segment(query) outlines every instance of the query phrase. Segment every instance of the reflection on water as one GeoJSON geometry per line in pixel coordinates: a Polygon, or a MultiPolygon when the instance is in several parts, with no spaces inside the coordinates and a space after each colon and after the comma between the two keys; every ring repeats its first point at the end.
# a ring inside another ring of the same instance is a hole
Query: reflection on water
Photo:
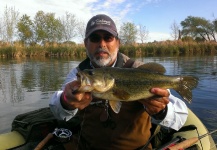
{"type": "Polygon", "coordinates": [[[17,75],[18,69],[19,71],[19,66],[15,64],[7,65],[8,66],[1,66],[0,75],[0,93],[1,97],[0,97],[2,101],[6,102],[8,99],[11,103],[15,103],[23,100],[23,91],[22,86],[19,81],[19,77],[17,75]]]}
{"type": "MultiPolygon", "coordinates": [[[[77,66],[80,61],[66,58],[53,58],[47,59],[42,59],[9,60],[0,60],[0,120],[1,118],[0,127],[0,133],[6,132],[12,129],[10,125],[15,116],[18,114],[48,106],[49,98],[53,92],[60,88],[68,72],[73,68],[77,66]]],[[[192,104],[188,105],[198,116],[200,118],[210,131],[217,129],[217,108],[216,110],[217,102],[217,56],[206,56],[202,57],[154,57],[136,58],[145,62],[157,62],[165,66],[167,71],[166,74],[171,75],[193,75],[199,77],[199,85],[193,92],[193,99],[192,104]]],[[[215,141],[217,141],[217,135],[212,135],[215,137],[215,141]]],[[[173,92],[176,96],[180,97],[177,93],[173,92]]]]}
{"type": "Polygon", "coordinates": [[[69,61],[62,59],[45,59],[42,61],[41,59],[40,61],[36,60],[27,60],[20,62],[18,62],[14,60],[4,60],[0,65],[0,100],[3,102],[18,103],[25,100],[25,95],[28,93],[32,93],[34,96],[34,92],[36,92],[40,91],[42,94],[48,92],[54,91],[60,88],[63,81],[68,72],[80,62],[76,61],[69,61]]]}

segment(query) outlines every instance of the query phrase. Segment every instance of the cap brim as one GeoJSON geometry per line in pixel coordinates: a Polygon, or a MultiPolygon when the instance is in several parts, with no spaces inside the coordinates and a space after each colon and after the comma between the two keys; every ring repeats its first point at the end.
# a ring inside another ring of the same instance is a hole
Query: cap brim
{"type": "Polygon", "coordinates": [[[116,31],[112,30],[110,29],[112,28],[108,28],[104,26],[102,27],[97,27],[89,31],[85,36],[85,38],[87,38],[94,32],[99,30],[103,30],[108,32],[112,34],[113,36],[117,37],[118,35],[118,33],[116,31]]]}

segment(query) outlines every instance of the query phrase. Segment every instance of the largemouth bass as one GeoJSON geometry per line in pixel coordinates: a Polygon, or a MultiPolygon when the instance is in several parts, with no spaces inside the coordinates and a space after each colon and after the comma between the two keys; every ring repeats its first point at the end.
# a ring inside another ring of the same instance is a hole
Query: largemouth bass
{"type": "Polygon", "coordinates": [[[121,101],[134,101],[142,99],[147,99],[155,96],[150,91],[151,88],[157,87],[167,89],[173,89],[183,97],[183,99],[190,103],[191,103],[192,99],[192,90],[197,86],[198,82],[198,78],[191,76],[184,76],[176,75],[174,76],[164,75],[165,69],[162,65],[155,63],[148,63],[143,65],[138,68],[121,68],[107,67],[92,69],[87,69],[82,71],[78,71],[77,76],[78,80],[81,84],[77,91],[82,92],[90,92],[96,97],[102,99],[109,100],[109,103],[114,112],[119,113],[121,106],[121,101]]]}

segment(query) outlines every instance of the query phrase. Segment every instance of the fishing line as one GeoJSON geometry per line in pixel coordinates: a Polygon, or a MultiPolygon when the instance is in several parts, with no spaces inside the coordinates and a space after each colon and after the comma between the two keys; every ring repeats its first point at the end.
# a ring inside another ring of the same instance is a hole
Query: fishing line
{"type": "MultiPolygon", "coordinates": [[[[199,139],[202,150],[203,150],[203,146],[201,140],[202,139],[199,139]]],[[[196,131],[198,135],[198,137],[200,137],[199,132],[196,127],[196,131]]]]}
{"type": "Polygon", "coordinates": [[[217,132],[217,130],[213,130],[215,131],[209,132],[207,133],[197,137],[192,137],[194,138],[187,139],[169,148],[171,150],[184,149],[188,148],[197,142],[201,139],[216,132],[217,132]]]}
{"type": "MultiPolygon", "coordinates": [[[[198,136],[202,149],[203,149],[201,141],[201,139],[208,135],[210,135],[216,132],[217,132],[217,128],[216,130],[214,130],[203,135],[199,136],[198,136]]],[[[198,132],[198,134],[199,134],[199,133],[198,132]]],[[[217,144],[216,143],[216,145],[217,145],[217,144]]]]}
{"type": "Polygon", "coordinates": [[[87,107],[86,109],[85,107],[84,112],[84,113],[82,117],[81,127],[78,139],[78,142],[76,150],[78,150],[81,137],[81,133],[82,133],[83,126],[85,119],[84,120],[85,116],[87,107]]]}

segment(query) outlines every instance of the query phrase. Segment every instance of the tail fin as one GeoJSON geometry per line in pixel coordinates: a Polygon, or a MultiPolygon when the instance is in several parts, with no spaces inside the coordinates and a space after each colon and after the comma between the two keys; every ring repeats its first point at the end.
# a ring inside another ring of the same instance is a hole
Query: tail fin
{"type": "Polygon", "coordinates": [[[180,82],[179,86],[175,89],[173,89],[177,91],[175,92],[178,92],[183,98],[184,99],[189,103],[191,103],[192,99],[192,90],[197,87],[198,82],[198,78],[197,77],[189,76],[182,76],[184,77],[180,77],[180,82]]]}

